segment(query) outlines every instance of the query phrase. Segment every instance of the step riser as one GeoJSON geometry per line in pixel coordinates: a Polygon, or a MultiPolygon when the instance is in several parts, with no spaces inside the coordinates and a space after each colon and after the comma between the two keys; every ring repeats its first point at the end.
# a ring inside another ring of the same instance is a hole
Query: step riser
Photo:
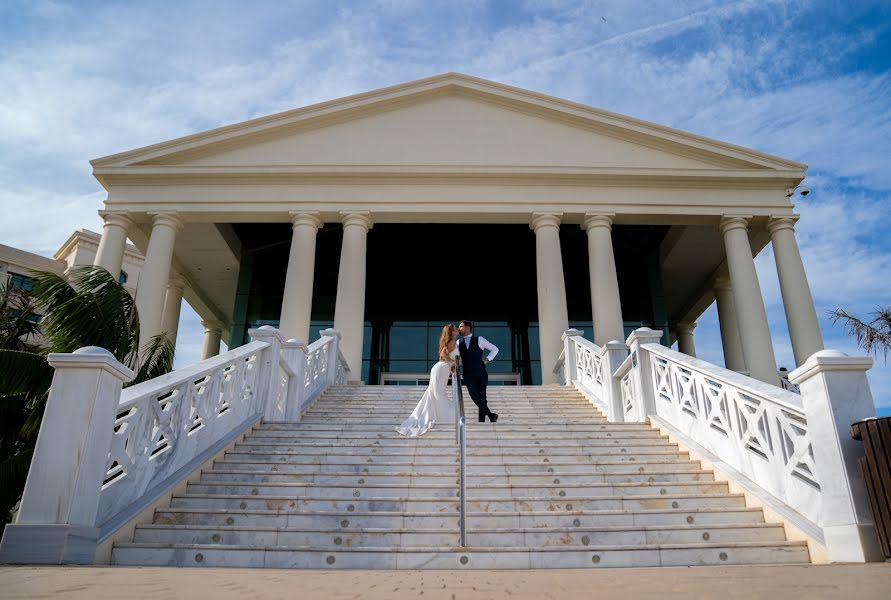
{"type": "MultiPolygon", "coordinates": [[[[488,485],[510,485],[519,487],[561,484],[566,485],[631,483],[714,482],[714,475],[710,472],[665,472],[659,474],[637,473],[607,474],[566,474],[518,475],[468,474],[466,481],[470,489],[488,485]]],[[[447,475],[443,474],[422,475],[418,474],[331,474],[315,473],[309,474],[291,473],[274,473],[268,470],[263,471],[243,468],[229,469],[221,466],[205,472],[205,475],[215,474],[226,475],[234,471],[244,471],[248,476],[255,475],[248,481],[255,482],[257,476],[263,477],[274,475],[286,483],[312,483],[322,485],[373,487],[381,484],[409,486],[449,485],[458,483],[456,474],[447,475]]]]}
{"type": "Polygon", "coordinates": [[[808,562],[807,549],[800,546],[760,547],[737,548],[730,545],[721,548],[679,549],[535,552],[522,551],[508,552],[441,552],[403,551],[395,552],[303,551],[251,549],[247,550],[219,549],[209,546],[192,549],[168,548],[115,548],[113,558],[117,564],[133,564],[163,566],[248,567],[319,569],[527,569],[611,567],[646,567],[669,566],[791,563],[808,562]]]}
{"type": "MultiPolygon", "coordinates": [[[[436,437],[408,438],[397,435],[394,430],[392,436],[381,435],[361,437],[320,437],[286,434],[271,435],[267,434],[253,434],[247,438],[250,443],[280,444],[285,443],[296,447],[313,446],[321,446],[328,447],[382,445],[398,447],[410,446],[415,447],[456,448],[454,435],[436,437]]],[[[468,438],[468,447],[527,447],[531,445],[549,448],[582,446],[593,444],[610,444],[617,440],[621,443],[647,443],[657,441],[665,444],[668,440],[667,436],[661,436],[656,433],[629,433],[621,435],[593,432],[581,437],[552,437],[542,438],[534,437],[520,438],[514,437],[504,438],[492,436],[468,438]]]]}
{"type": "MultiPolygon", "coordinates": [[[[366,463],[346,464],[297,464],[272,461],[259,462],[247,460],[232,460],[227,455],[227,460],[214,462],[214,470],[257,471],[273,471],[306,475],[317,474],[340,474],[344,475],[389,474],[415,475],[424,474],[445,474],[456,476],[459,469],[454,461],[429,464],[408,462],[389,464],[370,464],[366,463]]],[[[479,474],[510,475],[546,475],[563,476],[569,474],[584,476],[612,473],[640,473],[648,475],[670,472],[699,470],[701,464],[696,461],[667,461],[663,463],[650,462],[646,463],[592,464],[533,464],[478,466],[468,466],[467,473],[469,477],[479,474]]]]}
{"type": "MultiPolygon", "coordinates": [[[[376,498],[367,500],[360,498],[305,499],[272,495],[259,497],[225,494],[225,489],[218,489],[219,495],[211,491],[197,489],[189,492],[196,495],[235,496],[230,498],[185,497],[181,496],[172,498],[171,507],[175,509],[249,511],[272,511],[289,513],[312,512],[341,512],[347,516],[351,513],[427,512],[456,515],[458,511],[458,503],[452,496],[439,500],[402,498],[376,498]]],[[[468,499],[467,511],[491,514],[498,512],[608,511],[637,510],[669,510],[688,511],[695,510],[745,508],[744,500],[736,497],[676,497],[636,499],[632,497],[618,498],[576,499],[480,500],[468,499]]]]}
{"type": "MultiPolygon", "coordinates": [[[[541,448],[537,450],[533,447],[526,446],[510,447],[477,447],[468,442],[467,453],[473,456],[560,456],[575,454],[590,454],[619,451],[623,454],[636,454],[651,449],[667,450],[677,452],[678,448],[677,444],[668,444],[661,441],[635,440],[633,444],[622,444],[619,439],[614,443],[590,444],[565,446],[561,448],[541,448]]],[[[358,454],[440,456],[448,450],[455,453],[459,450],[455,446],[439,448],[423,444],[400,446],[391,446],[386,444],[365,446],[300,446],[292,444],[256,444],[246,441],[235,445],[235,450],[242,452],[273,452],[292,449],[303,454],[330,454],[335,450],[343,454],[351,452],[358,454]]]]}
{"type": "MultiPolygon", "coordinates": [[[[135,541],[145,543],[250,545],[255,546],[340,546],[344,548],[363,547],[430,547],[434,546],[455,547],[459,546],[459,534],[447,532],[395,532],[380,533],[337,531],[245,531],[150,529],[137,529],[135,541]]],[[[520,546],[543,547],[584,546],[619,546],[657,544],[696,544],[706,541],[714,543],[763,542],[784,542],[784,533],[782,527],[762,527],[758,528],[698,528],[654,531],[638,530],[609,532],[600,530],[576,530],[565,532],[495,532],[477,533],[468,530],[467,543],[470,548],[520,546]]]]}
{"type": "MultiPolygon", "coordinates": [[[[454,531],[458,526],[457,513],[428,515],[406,514],[382,515],[360,515],[356,513],[328,514],[247,513],[242,511],[222,512],[189,512],[167,509],[156,512],[155,524],[279,528],[284,528],[319,531],[345,529],[362,529],[362,523],[369,519],[375,529],[442,529],[454,531]]],[[[704,511],[664,511],[638,512],[539,514],[496,514],[468,513],[468,524],[473,520],[477,527],[496,528],[564,528],[568,529],[625,526],[670,526],[728,524],[764,524],[763,514],[759,510],[741,508],[704,511]]]]}
{"type": "MultiPolygon", "coordinates": [[[[585,454],[567,455],[551,459],[538,454],[532,458],[521,456],[506,457],[500,456],[468,456],[467,465],[469,470],[476,468],[490,468],[486,465],[501,465],[522,462],[533,468],[538,465],[546,467],[569,464],[596,466],[605,462],[623,462],[629,464],[640,464],[658,459],[688,461],[689,453],[674,451],[663,451],[657,448],[649,451],[630,454],[615,451],[595,455],[585,454]]],[[[380,464],[384,463],[410,465],[416,464],[415,457],[410,455],[394,455],[390,456],[334,453],[325,455],[317,454],[309,455],[278,450],[273,452],[248,452],[236,451],[227,453],[226,457],[235,460],[250,460],[294,464],[338,464],[361,465],[380,464]]],[[[440,454],[420,457],[417,462],[430,463],[458,462],[457,454],[453,457],[440,454]]]]}
{"type": "MultiPolygon", "coordinates": [[[[202,484],[213,484],[217,494],[255,496],[277,496],[327,498],[453,498],[458,496],[457,486],[372,486],[368,485],[336,487],[324,485],[305,484],[272,486],[250,481],[227,481],[221,477],[214,477],[203,476],[201,483],[191,484],[194,493],[209,493],[205,491],[197,491],[202,484]]],[[[623,496],[658,496],[704,494],[727,494],[727,483],[661,483],[657,484],[626,484],[621,486],[605,485],[601,486],[583,485],[571,487],[567,485],[537,486],[491,486],[481,485],[468,489],[468,499],[476,498],[573,498],[623,496]]]]}

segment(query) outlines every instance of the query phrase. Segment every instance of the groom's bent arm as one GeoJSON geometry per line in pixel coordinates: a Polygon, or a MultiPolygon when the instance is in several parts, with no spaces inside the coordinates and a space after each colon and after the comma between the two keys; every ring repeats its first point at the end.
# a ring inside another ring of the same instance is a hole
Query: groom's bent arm
{"type": "Polygon", "coordinates": [[[496,346],[484,338],[480,336],[478,338],[478,343],[481,350],[488,350],[489,352],[488,356],[485,359],[487,363],[493,361],[499,350],[496,346]]]}

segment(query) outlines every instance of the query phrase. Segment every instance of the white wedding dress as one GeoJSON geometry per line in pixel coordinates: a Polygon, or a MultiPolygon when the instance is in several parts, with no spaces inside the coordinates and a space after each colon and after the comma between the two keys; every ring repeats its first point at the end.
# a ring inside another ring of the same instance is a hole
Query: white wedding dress
{"type": "MultiPolygon", "coordinates": [[[[450,424],[455,424],[455,400],[448,395],[447,386],[453,362],[438,361],[432,369],[429,386],[412,413],[401,425],[396,427],[396,431],[406,437],[418,437],[434,427],[435,423],[450,424]]],[[[459,354],[457,343],[455,349],[449,353],[449,358],[453,359],[459,354]]]]}

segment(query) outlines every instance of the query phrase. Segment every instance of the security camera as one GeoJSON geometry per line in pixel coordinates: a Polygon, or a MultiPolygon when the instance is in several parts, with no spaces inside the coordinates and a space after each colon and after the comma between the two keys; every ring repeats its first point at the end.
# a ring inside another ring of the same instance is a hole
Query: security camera
{"type": "Polygon", "coordinates": [[[788,188],[785,193],[786,197],[792,197],[794,194],[794,189],[792,188],[788,188]]]}
{"type": "Polygon", "coordinates": [[[803,196],[807,196],[809,193],[809,188],[805,187],[801,187],[800,190],[800,194],[803,196]]]}

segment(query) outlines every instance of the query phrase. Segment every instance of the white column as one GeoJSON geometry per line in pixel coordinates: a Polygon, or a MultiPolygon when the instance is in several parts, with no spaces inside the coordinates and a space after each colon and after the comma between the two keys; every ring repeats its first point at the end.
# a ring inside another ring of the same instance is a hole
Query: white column
{"type": "Polygon", "coordinates": [[[721,336],[726,368],[739,372],[748,372],[745,361],[733,299],[733,292],[729,276],[721,275],[716,278],[714,288],[717,306],[721,336]]]}
{"type": "Polygon", "coordinates": [[[675,330],[677,334],[678,346],[678,351],[692,357],[696,357],[694,338],[693,331],[696,326],[696,322],[681,322],[676,325],[675,330]]]}
{"type": "Polygon", "coordinates": [[[796,364],[801,365],[813,354],[823,349],[824,345],[812,296],[794,232],[794,223],[798,219],[798,215],[792,216],[772,217],[767,225],[770,232],[785,312],[796,364]]]}
{"type": "Polygon", "coordinates": [[[279,329],[285,337],[308,341],[311,315],[314,275],[316,237],[318,229],[323,225],[318,212],[290,212],[293,225],[292,239],[285,282],[279,329]]]}
{"type": "Polygon", "coordinates": [[[533,213],[532,225],[536,238],[536,267],[539,331],[542,380],[543,384],[556,383],[556,378],[553,372],[563,345],[561,336],[568,328],[568,313],[559,232],[562,213],[533,213]]]}
{"type": "Polygon", "coordinates": [[[161,331],[166,334],[171,343],[175,346],[178,332],[178,327],[180,316],[182,300],[185,284],[185,280],[180,276],[175,274],[170,277],[168,282],[164,306],[161,331]]]}
{"type": "Polygon", "coordinates": [[[104,267],[115,279],[119,278],[125,250],[128,230],[132,223],[131,219],[124,213],[108,212],[99,212],[105,221],[102,234],[96,256],[94,260],[94,265],[104,267]]]}
{"type": "Polygon", "coordinates": [[[151,338],[161,333],[162,315],[165,301],[166,291],[171,269],[176,233],[182,229],[184,223],[173,213],[158,213],[153,216],[153,225],[142,271],[139,278],[135,300],[140,320],[140,351],[148,344],[151,338]]]}
{"type": "Polygon", "coordinates": [[[767,318],[747,231],[749,217],[727,216],[720,221],[720,228],[723,234],[737,317],[745,359],[751,377],[775,385],[780,384],[767,318]]]}
{"type": "Polygon", "coordinates": [[[334,328],[343,334],[342,351],[350,370],[346,377],[351,381],[357,381],[361,378],[364,326],[367,232],[373,225],[369,212],[342,212],[343,234],[334,318],[334,328]]]}
{"type": "Polygon", "coordinates": [[[55,371],[15,524],[7,525],[0,547],[0,563],[93,564],[99,533],[96,523],[101,492],[123,383],[131,380],[135,374],[104,349],[96,347],[84,347],[71,354],[49,354],[48,361],[55,371]]]}
{"type": "Polygon", "coordinates": [[[865,357],[850,357],[836,350],[823,350],[816,353],[789,375],[790,381],[799,385],[816,473],[819,479],[822,510],[819,524],[822,528],[829,559],[833,562],[863,562],[883,559],[876,534],[862,473],[858,460],[864,456],[864,444],[851,438],[851,424],[875,416],[875,407],[866,374],[872,365],[872,359],[865,357]]]}
{"type": "Polygon", "coordinates": [[[217,320],[202,320],[201,323],[204,330],[204,334],[201,361],[219,355],[220,347],[223,323],[217,320]]]}
{"type": "Polygon", "coordinates": [[[596,344],[603,345],[610,341],[622,341],[625,337],[616,269],[611,236],[611,227],[614,214],[595,214],[587,213],[583,226],[587,233],[588,244],[590,280],[593,315],[594,339],[596,344]]]}

